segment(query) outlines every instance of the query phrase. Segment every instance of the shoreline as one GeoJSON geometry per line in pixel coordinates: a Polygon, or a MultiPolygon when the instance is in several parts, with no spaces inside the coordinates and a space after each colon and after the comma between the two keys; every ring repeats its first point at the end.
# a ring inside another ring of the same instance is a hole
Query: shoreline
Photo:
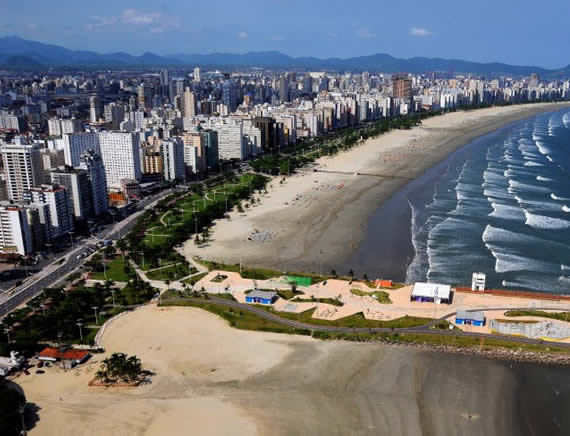
{"type": "Polygon", "coordinates": [[[500,107],[451,113],[425,120],[422,125],[408,130],[396,130],[366,141],[350,150],[331,157],[317,159],[318,172],[304,169],[280,182],[281,177],[273,179],[268,188],[269,192],[242,214],[235,212],[230,213],[230,220],[220,220],[214,225],[211,242],[208,246],[197,248],[191,239],[184,244],[183,253],[189,258],[195,256],[228,263],[237,263],[278,269],[282,271],[296,270],[323,273],[334,269],[341,275],[353,268],[357,274],[361,273],[351,263],[364,240],[369,222],[376,211],[409,184],[449,158],[453,153],[477,138],[539,113],[554,111],[570,105],[566,102],[500,107]],[[257,234],[262,236],[262,242],[248,239],[257,234]]]}

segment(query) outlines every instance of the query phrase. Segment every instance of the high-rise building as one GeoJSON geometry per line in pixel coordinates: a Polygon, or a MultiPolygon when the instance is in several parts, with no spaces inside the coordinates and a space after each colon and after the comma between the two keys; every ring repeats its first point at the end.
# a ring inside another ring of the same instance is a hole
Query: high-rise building
{"type": "Polygon", "coordinates": [[[100,118],[101,118],[102,112],[101,101],[99,96],[97,95],[92,95],[90,98],[90,122],[93,124],[98,123],[100,118]]]}
{"type": "Polygon", "coordinates": [[[108,195],[105,168],[103,162],[102,157],[93,150],[86,150],[81,156],[81,164],[79,168],[86,170],[88,176],[90,191],[90,198],[92,202],[92,208],[94,216],[100,216],[108,211],[108,195]]]}
{"type": "Polygon", "coordinates": [[[392,76],[392,97],[400,99],[405,100],[410,103],[413,97],[412,90],[412,81],[407,75],[403,74],[396,74],[392,76]]]}
{"type": "Polygon", "coordinates": [[[534,88],[538,87],[539,83],[539,77],[538,73],[532,73],[530,77],[529,83],[528,86],[530,88],[534,88]]]}
{"type": "Polygon", "coordinates": [[[93,203],[91,197],[91,193],[90,184],[87,171],[83,169],[77,169],[67,166],[62,166],[50,172],[52,184],[62,186],[66,188],[70,197],[72,205],[72,213],[76,220],[88,220],[96,217],[92,208],[93,203]]]}
{"type": "Polygon", "coordinates": [[[61,122],[59,118],[50,118],[48,121],[48,130],[49,136],[60,136],[62,135],[61,122]]]}
{"type": "Polygon", "coordinates": [[[182,136],[182,140],[184,144],[184,161],[187,175],[196,174],[205,171],[207,167],[206,162],[206,152],[204,144],[204,137],[198,132],[192,132],[182,136]]]}
{"type": "Polygon", "coordinates": [[[216,130],[218,134],[218,141],[219,159],[236,159],[243,160],[248,158],[246,146],[244,148],[243,137],[243,126],[242,121],[234,124],[222,124],[212,125],[212,128],[216,130]]]}
{"type": "Polygon", "coordinates": [[[227,106],[229,112],[234,112],[237,107],[237,90],[235,82],[232,80],[225,80],[222,85],[222,100],[224,105],[227,106]]]}
{"type": "Polygon", "coordinates": [[[7,202],[0,202],[0,252],[6,254],[18,254],[24,256],[32,253],[33,249],[32,240],[32,233],[25,207],[22,205],[18,205],[7,202]]]}
{"type": "Polygon", "coordinates": [[[289,102],[290,100],[289,79],[287,75],[284,75],[280,78],[279,83],[279,97],[282,102],[289,102]]]}
{"type": "Polygon", "coordinates": [[[184,180],[186,175],[185,171],[184,156],[184,144],[180,138],[174,138],[170,140],[163,140],[161,146],[161,153],[163,157],[163,169],[164,179],[169,181],[180,180],[184,180]]]}
{"type": "Polygon", "coordinates": [[[64,187],[56,185],[43,185],[38,188],[33,188],[25,192],[24,199],[32,203],[45,204],[49,205],[49,215],[46,217],[41,217],[46,233],[46,241],[49,242],[74,230],[72,207],[72,202],[70,194],[64,187]]]}
{"type": "Polygon", "coordinates": [[[44,177],[43,160],[41,155],[39,146],[36,144],[31,145],[23,144],[8,144],[0,147],[4,167],[4,171],[6,179],[9,200],[19,201],[23,200],[25,191],[40,185],[44,182],[44,177]]]}
{"type": "Polygon", "coordinates": [[[162,96],[165,97],[170,98],[171,94],[170,93],[170,84],[169,71],[166,69],[164,69],[160,71],[160,91],[162,96]]]}
{"type": "Polygon", "coordinates": [[[133,133],[123,132],[99,132],[99,144],[104,165],[107,184],[108,188],[117,189],[121,189],[121,180],[126,179],[133,179],[140,182],[142,173],[141,168],[139,135],[133,133]]]}
{"type": "Polygon", "coordinates": [[[187,87],[183,95],[183,102],[182,111],[183,117],[194,117],[196,114],[196,107],[195,94],[191,90],[191,89],[187,87]]]}
{"type": "Polygon", "coordinates": [[[113,102],[104,106],[104,114],[105,122],[109,124],[112,130],[119,130],[120,124],[125,118],[125,114],[123,105],[113,102]]]}
{"type": "Polygon", "coordinates": [[[311,94],[313,91],[312,92],[313,86],[313,82],[312,77],[308,74],[307,73],[303,79],[303,92],[307,94],[311,94]]]}
{"type": "Polygon", "coordinates": [[[78,132],[80,133],[66,134],[63,135],[64,153],[65,164],[70,166],[77,167],[80,163],[80,158],[82,153],[89,149],[93,150],[100,155],[99,134],[95,132],[78,132]]]}
{"type": "Polygon", "coordinates": [[[217,166],[219,162],[218,139],[218,134],[216,130],[207,129],[199,132],[203,139],[203,144],[205,153],[205,163],[207,168],[213,168],[217,166]]]}
{"type": "Polygon", "coordinates": [[[201,68],[197,67],[195,69],[194,67],[193,80],[196,82],[200,82],[201,79],[200,74],[200,69],[201,68]]]}

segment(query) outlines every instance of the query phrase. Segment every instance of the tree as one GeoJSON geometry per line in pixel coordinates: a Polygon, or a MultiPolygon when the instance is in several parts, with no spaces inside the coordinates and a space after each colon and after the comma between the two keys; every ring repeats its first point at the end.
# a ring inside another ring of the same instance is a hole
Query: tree
{"type": "Polygon", "coordinates": [[[363,277],[364,281],[368,281],[368,277],[366,273],[363,275],[363,277]]]}
{"type": "Polygon", "coordinates": [[[135,356],[129,356],[124,353],[113,353],[111,356],[103,360],[99,370],[97,371],[96,376],[105,383],[122,381],[127,382],[137,381],[144,373],[140,359],[135,356]]]}
{"type": "Polygon", "coordinates": [[[337,277],[337,274],[335,269],[332,269],[331,271],[331,275],[335,277],[337,277]]]}
{"type": "Polygon", "coordinates": [[[348,272],[348,273],[350,276],[352,280],[354,277],[354,272],[351,268],[348,272]]]}

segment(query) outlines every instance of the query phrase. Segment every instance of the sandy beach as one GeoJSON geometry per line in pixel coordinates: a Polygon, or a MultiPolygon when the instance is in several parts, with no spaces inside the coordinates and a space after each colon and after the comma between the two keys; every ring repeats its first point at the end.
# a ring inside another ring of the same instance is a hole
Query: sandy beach
{"type": "Polygon", "coordinates": [[[268,193],[259,197],[261,201],[250,207],[243,214],[233,211],[229,220],[221,220],[215,224],[211,244],[199,249],[190,239],[184,246],[184,252],[187,257],[196,256],[235,264],[241,260],[244,264],[276,268],[283,271],[292,270],[327,272],[334,268],[338,273],[346,273],[349,268],[343,265],[354,255],[363,240],[368,220],[381,204],[390,198],[410,181],[420,176],[453,152],[474,139],[511,123],[540,113],[566,107],[569,103],[545,103],[539,104],[492,108],[465,112],[458,112],[428,119],[422,125],[409,130],[392,131],[377,138],[371,139],[352,149],[332,157],[323,157],[317,161],[318,172],[303,170],[281,182],[281,178],[275,178],[268,187],[268,193]]]}
{"type": "Polygon", "coordinates": [[[568,425],[569,378],[567,369],[508,363],[469,356],[433,353],[413,348],[316,340],[305,337],[235,330],[215,315],[198,309],[186,307],[161,308],[151,305],[124,316],[110,325],[103,338],[106,355],[96,355],[86,364],[67,372],[52,366],[45,373],[19,377],[16,381],[25,391],[28,402],[37,408],[39,419],[28,434],[35,435],[273,435],[450,435],[522,436],[534,434],[555,434],[568,425]],[[145,368],[156,373],[148,384],[134,388],[96,388],[87,386],[103,357],[117,351],[138,355],[145,368]]]}

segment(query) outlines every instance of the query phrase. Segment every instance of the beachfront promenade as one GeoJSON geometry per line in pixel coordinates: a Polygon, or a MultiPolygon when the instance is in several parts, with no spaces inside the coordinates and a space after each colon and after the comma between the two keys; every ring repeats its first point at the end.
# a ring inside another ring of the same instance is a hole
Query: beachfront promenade
{"type": "MultiPolygon", "coordinates": [[[[135,266],[142,279],[148,281],[160,290],[159,303],[165,295],[166,305],[169,299],[167,292],[175,290],[196,303],[213,303],[224,307],[252,313],[259,317],[294,329],[335,333],[364,333],[369,334],[393,332],[502,339],[523,344],[549,344],[548,340],[501,335],[491,331],[489,327],[491,320],[505,318],[505,312],[529,310],[548,312],[570,312],[570,301],[551,299],[546,300],[456,291],[451,304],[439,304],[410,301],[412,285],[391,289],[375,287],[370,283],[337,279],[329,279],[307,286],[292,286],[285,277],[276,277],[266,280],[256,280],[244,278],[238,273],[220,270],[209,271],[199,262],[192,260],[192,266],[198,271],[187,278],[169,283],[148,279],[143,271],[135,266]],[[372,323],[377,321],[389,323],[408,317],[427,320],[423,324],[410,327],[373,326],[369,327],[348,327],[342,325],[343,319],[359,314],[372,323]],[[246,295],[254,289],[284,291],[289,298],[279,298],[269,307],[260,307],[246,303],[246,295]],[[470,312],[485,312],[488,325],[480,327],[454,324],[455,316],[458,310],[470,312]],[[299,315],[311,311],[315,323],[299,320],[287,315],[299,315]],[[183,281],[194,276],[203,277],[190,287],[183,281]],[[452,329],[433,328],[444,321],[449,322],[452,329]],[[383,300],[378,298],[383,293],[383,300]]],[[[570,338],[550,343],[557,346],[570,347],[570,338]]],[[[530,321],[528,317],[517,317],[517,321],[530,321]]],[[[550,321],[566,325],[563,321],[550,321]]],[[[531,321],[541,319],[531,316],[531,321]]]]}

